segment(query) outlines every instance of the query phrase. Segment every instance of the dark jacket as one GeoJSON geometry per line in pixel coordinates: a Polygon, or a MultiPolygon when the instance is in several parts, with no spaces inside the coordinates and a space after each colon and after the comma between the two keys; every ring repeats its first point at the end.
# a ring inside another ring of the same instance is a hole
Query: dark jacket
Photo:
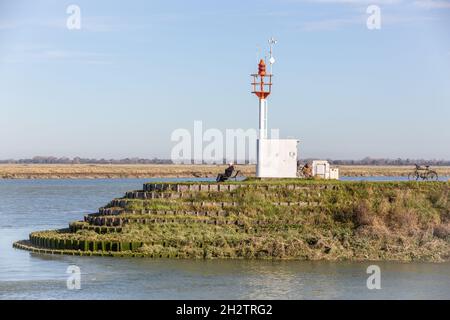
{"type": "Polygon", "coordinates": [[[225,171],[224,175],[227,177],[231,177],[234,171],[234,166],[229,166],[225,171]]]}

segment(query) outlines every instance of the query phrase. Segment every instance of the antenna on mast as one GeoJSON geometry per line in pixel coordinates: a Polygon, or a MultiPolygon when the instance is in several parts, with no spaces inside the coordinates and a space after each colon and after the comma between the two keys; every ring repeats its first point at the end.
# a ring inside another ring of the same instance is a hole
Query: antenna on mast
{"type": "Polygon", "coordinates": [[[272,53],[273,53],[272,48],[273,50],[273,44],[274,46],[277,42],[277,40],[272,36],[268,41],[269,45],[269,49],[270,59],[269,57],[270,69],[271,67],[270,71],[272,74],[272,67],[275,62],[275,60],[272,53]]]}

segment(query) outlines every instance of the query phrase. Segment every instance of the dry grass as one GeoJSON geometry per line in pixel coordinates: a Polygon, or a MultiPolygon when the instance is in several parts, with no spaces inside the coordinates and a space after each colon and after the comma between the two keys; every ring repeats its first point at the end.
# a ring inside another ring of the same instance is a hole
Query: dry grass
{"type": "MultiPolygon", "coordinates": [[[[414,166],[358,166],[339,166],[340,172],[343,176],[408,176],[408,174],[414,171],[414,166]]],[[[437,166],[430,168],[437,172],[439,176],[450,176],[450,166],[437,166]]]]}
{"type": "MultiPolygon", "coordinates": [[[[71,165],[49,164],[50,165],[32,164],[28,165],[10,164],[0,164],[0,179],[78,179],[82,178],[86,179],[107,178],[142,178],[165,177],[216,177],[217,174],[224,171],[226,165],[159,165],[155,164],[149,165],[96,165],[98,164],[71,165]]],[[[407,166],[339,166],[341,176],[406,176],[413,171],[413,167],[407,166]]],[[[245,176],[255,176],[255,165],[238,165],[236,170],[240,170],[245,176]]],[[[432,168],[437,171],[440,176],[450,176],[450,167],[446,166],[432,168]]]]}
{"type": "MultiPolygon", "coordinates": [[[[28,165],[8,164],[2,164],[0,167],[0,178],[7,179],[51,179],[104,178],[141,178],[164,177],[216,177],[218,173],[223,172],[227,166],[224,165],[149,165],[100,165],[96,164],[72,165],[48,164],[49,165],[33,164],[28,165]]],[[[237,170],[241,170],[244,175],[254,175],[254,166],[237,166],[237,170]]]]}

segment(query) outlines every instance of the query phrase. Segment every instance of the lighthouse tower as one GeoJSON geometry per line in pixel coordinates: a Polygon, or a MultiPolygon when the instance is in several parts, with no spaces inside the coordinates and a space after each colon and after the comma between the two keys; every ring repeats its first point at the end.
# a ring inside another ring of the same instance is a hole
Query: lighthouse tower
{"type": "MultiPolygon", "coordinates": [[[[252,93],[258,97],[259,103],[259,133],[257,143],[257,154],[256,177],[261,178],[284,178],[288,177],[292,178],[297,176],[297,148],[299,141],[295,139],[269,139],[267,134],[268,130],[267,121],[267,99],[271,92],[272,86],[272,73],[266,72],[266,63],[262,58],[258,65],[258,73],[250,75],[253,77],[252,88],[252,93]]],[[[270,48],[270,64],[272,65],[274,61],[272,54],[272,46],[270,48]]],[[[275,41],[273,38],[268,43],[272,45],[275,41]]]]}
{"type": "Polygon", "coordinates": [[[267,99],[271,92],[272,82],[272,74],[266,73],[266,65],[263,59],[261,59],[258,65],[258,74],[252,74],[253,78],[253,83],[252,81],[253,88],[252,92],[258,97],[259,101],[259,129],[257,147],[257,157],[256,176],[259,177],[261,176],[261,164],[264,163],[262,148],[262,145],[267,138],[267,99]]]}

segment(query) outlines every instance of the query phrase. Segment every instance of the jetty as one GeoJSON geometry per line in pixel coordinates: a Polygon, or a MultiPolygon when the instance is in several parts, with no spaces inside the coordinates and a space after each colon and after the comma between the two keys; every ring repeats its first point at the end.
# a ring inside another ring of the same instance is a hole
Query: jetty
{"type": "Polygon", "coordinates": [[[290,179],[252,179],[219,183],[212,182],[146,183],[141,190],[129,191],[123,197],[114,199],[94,213],[86,214],[82,220],[71,222],[66,229],[31,232],[29,239],[15,242],[13,247],[41,254],[65,254],[72,255],[195,259],[253,259],[350,260],[445,261],[450,258],[450,184],[446,182],[368,182],[290,179]]]}

